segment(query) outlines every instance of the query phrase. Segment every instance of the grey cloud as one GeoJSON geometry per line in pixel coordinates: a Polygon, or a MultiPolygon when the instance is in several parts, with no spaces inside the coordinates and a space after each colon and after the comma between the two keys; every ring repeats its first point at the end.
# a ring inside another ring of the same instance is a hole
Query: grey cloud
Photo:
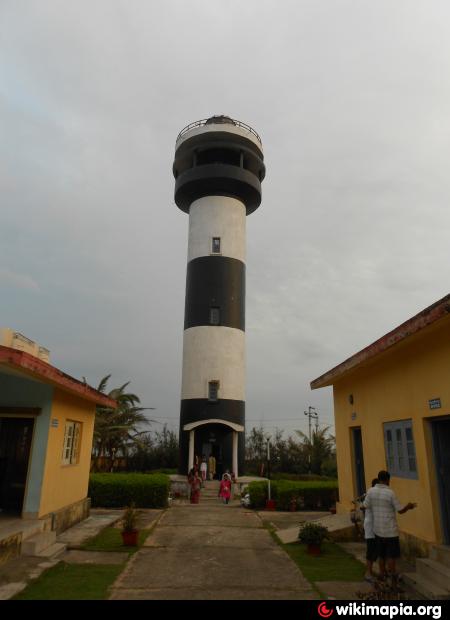
{"type": "Polygon", "coordinates": [[[450,5],[442,0],[429,5],[415,0],[283,2],[258,1],[237,2],[165,0],[145,1],[101,0],[58,3],[51,0],[6,0],[0,6],[0,146],[2,323],[16,328],[50,347],[54,364],[93,383],[111,370],[117,383],[129,379],[145,403],[176,425],[179,406],[188,218],[174,207],[171,168],[176,134],[189,122],[217,113],[227,113],[254,126],[263,138],[267,168],[262,207],[248,219],[247,304],[247,419],[295,418],[304,426],[303,411],[309,404],[321,410],[324,422],[333,420],[330,389],[311,393],[308,382],[447,293],[449,277],[448,242],[450,181],[447,170],[450,152],[450,43],[447,30],[450,5]]]}

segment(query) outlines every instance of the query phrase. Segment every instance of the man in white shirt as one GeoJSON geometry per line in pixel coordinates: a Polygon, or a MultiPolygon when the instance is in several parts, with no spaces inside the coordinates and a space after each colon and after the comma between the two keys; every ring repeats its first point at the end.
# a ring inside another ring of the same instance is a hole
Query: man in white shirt
{"type": "Polygon", "coordinates": [[[403,506],[398,499],[393,491],[389,488],[390,478],[389,472],[383,470],[378,473],[378,483],[372,488],[368,490],[364,503],[364,507],[371,511],[373,522],[373,530],[377,543],[380,572],[381,576],[386,576],[386,569],[390,575],[395,575],[396,571],[396,561],[400,556],[400,548],[396,513],[403,514],[409,510],[415,508],[417,504],[409,503],[403,506]]]}

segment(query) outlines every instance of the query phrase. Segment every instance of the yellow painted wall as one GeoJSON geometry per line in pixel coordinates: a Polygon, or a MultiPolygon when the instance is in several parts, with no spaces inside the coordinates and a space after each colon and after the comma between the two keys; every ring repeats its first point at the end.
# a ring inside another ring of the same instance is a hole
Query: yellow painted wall
{"type": "Polygon", "coordinates": [[[450,317],[446,317],[435,324],[380,355],[366,366],[353,371],[334,384],[334,402],[340,502],[338,512],[348,511],[352,506],[351,501],[356,495],[351,427],[361,427],[362,434],[366,487],[370,487],[371,481],[381,469],[387,469],[384,441],[383,423],[399,420],[412,419],[418,474],[418,480],[395,477],[391,477],[391,487],[402,502],[418,502],[418,508],[397,517],[400,530],[428,542],[441,542],[442,538],[437,487],[435,477],[429,419],[450,414],[450,317]],[[430,410],[428,400],[440,397],[442,409],[430,410]],[[350,393],[354,399],[353,405],[348,402],[350,393]],[[356,412],[356,420],[351,418],[356,412]]]}
{"type": "Polygon", "coordinates": [[[40,517],[86,498],[88,487],[92,444],[95,412],[95,404],[78,398],[55,388],[52,409],[51,420],[58,419],[58,427],[50,427],[39,513],[40,517]],[[81,432],[79,463],[71,465],[63,465],[62,460],[65,426],[66,419],[82,423],[81,432]]]}

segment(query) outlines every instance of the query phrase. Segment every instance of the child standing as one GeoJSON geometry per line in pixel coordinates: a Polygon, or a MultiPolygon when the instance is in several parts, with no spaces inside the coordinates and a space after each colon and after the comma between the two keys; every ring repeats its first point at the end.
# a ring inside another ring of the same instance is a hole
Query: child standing
{"type": "MultiPolygon", "coordinates": [[[[375,576],[373,572],[373,563],[378,559],[378,552],[377,543],[373,529],[373,517],[371,509],[364,509],[364,535],[366,542],[366,569],[365,580],[371,582],[375,581],[375,576]]],[[[372,479],[372,488],[378,483],[378,479],[372,479]]]]}
{"type": "Polygon", "coordinates": [[[206,457],[204,454],[202,457],[202,461],[200,466],[200,470],[202,482],[202,486],[204,486],[205,480],[206,482],[207,472],[207,462],[206,457]]]}
{"type": "Polygon", "coordinates": [[[231,479],[229,475],[230,474],[224,474],[224,476],[220,484],[219,494],[219,497],[222,497],[224,503],[228,505],[231,495],[231,479]]]}

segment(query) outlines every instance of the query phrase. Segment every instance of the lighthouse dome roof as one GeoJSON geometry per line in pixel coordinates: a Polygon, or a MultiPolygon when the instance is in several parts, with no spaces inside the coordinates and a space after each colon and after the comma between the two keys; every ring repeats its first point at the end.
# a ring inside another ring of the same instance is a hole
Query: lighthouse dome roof
{"type": "Polygon", "coordinates": [[[211,117],[206,120],[205,124],[231,124],[235,125],[236,124],[234,120],[230,117],[225,115],[217,115],[211,117]]]}

